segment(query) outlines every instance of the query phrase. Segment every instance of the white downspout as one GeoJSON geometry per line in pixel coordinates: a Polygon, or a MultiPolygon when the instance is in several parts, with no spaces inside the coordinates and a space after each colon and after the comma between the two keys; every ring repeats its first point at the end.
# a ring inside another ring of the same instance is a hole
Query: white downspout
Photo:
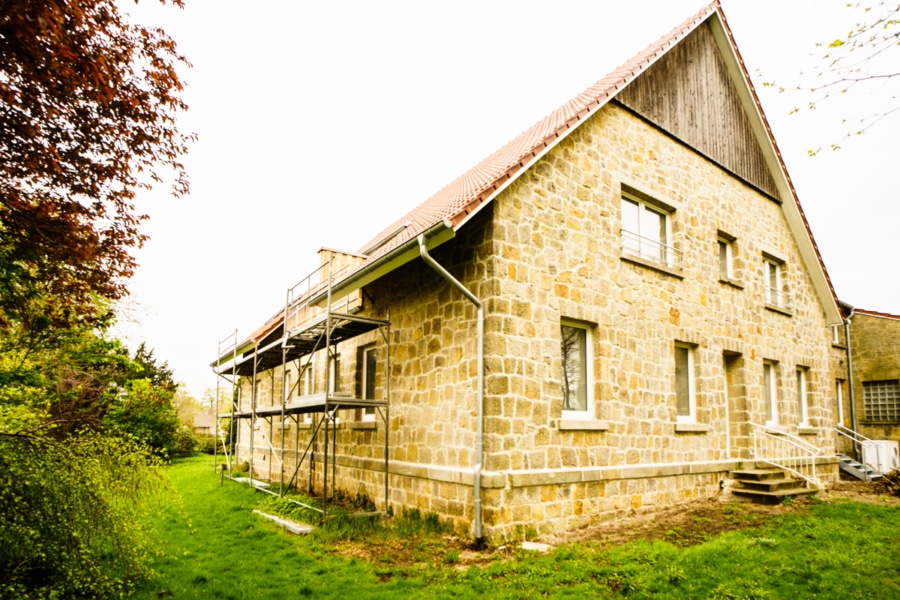
{"type": "Polygon", "coordinates": [[[473,470],[474,521],[474,534],[476,546],[484,543],[482,523],[481,476],[483,457],[484,364],[484,310],[482,302],[430,256],[427,251],[425,234],[420,234],[417,239],[421,256],[425,262],[477,307],[477,412],[476,435],[475,464],[473,470]]]}

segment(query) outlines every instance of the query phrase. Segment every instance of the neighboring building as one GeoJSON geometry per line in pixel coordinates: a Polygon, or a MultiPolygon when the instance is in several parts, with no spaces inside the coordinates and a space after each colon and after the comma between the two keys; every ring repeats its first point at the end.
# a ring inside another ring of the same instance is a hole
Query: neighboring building
{"type": "MultiPolygon", "coordinates": [[[[859,309],[854,309],[850,321],[850,341],[857,426],[857,431],[869,439],[900,441],[900,316],[859,309]]],[[[845,425],[850,426],[849,394],[845,396],[842,414],[845,425]]]]}
{"type": "Polygon", "coordinates": [[[194,416],[192,427],[192,432],[198,434],[213,435],[215,432],[215,412],[211,409],[205,409],[194,416]]]}
{"type": "Polygon", "coordinates": [[[713,3],[380,233],[356,255],[322,251],[323,270],[306,291],[247,340],[222,353],[215,364],[221,374],[239,376],[241,420],[237,460],[251,460],[257,477],[289,480],[321,492],[323,480],[349,494],[366,493],[379,505],[414,506],[474,527],[478,537],[499,538],[533,526],[541,534],[584,526],[633,512],[717,496],[730,470],[751,458],[752,436],[763,428],[799,438],[820,450],[820,476],[824,482],[836,477],[833,430],[836,374],[844,354],[832,344],[832,327],[843,321],[832,287],[719,5],[713,3]],[[332,329],[313,326],[322,315],[311,307],[327,305],[330,300],[352,302],[332,329]],[[342,406],[336,427],[318,415],[324,402],[342,406]],[[306,334],[328,330],[327,347],[306,334]],[[384,499],[385,451],[391,486],[384,499]],[[298,465],[307,448],[317,460],[298,465]]]}

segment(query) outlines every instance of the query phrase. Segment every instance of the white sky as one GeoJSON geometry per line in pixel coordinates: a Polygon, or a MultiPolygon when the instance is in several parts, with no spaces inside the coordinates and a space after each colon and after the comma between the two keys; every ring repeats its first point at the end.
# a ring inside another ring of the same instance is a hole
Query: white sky
{"type": "MultiPolygon", "coordinates": [[[[145,227],[152,240],[136,254],[141,267],[131,282],[131,313],[139,323],[124,323],[117,333],[132,347],[144,340],[196,397],[217,382],[208,364],[215,358],[218,341],[237,330],[244,338],[284,305],[285,291],[317,266],[317,250],[323,246],[354,252],[383,228],[704,6],[705,0],[556,1],[514,0],[431,2],[189,0],[186,10],[122,3],[144,23],[163,26],[194,66],[182,73],[190,108],[180,126],[200,136],[185,160],[191,182],[191,197],[173,200],[164,189],[139,197],[138,208],[152,217],[145,227]]],[[[865,115],[890,101],[890,91],[875,86],[815,110],[789,116],[790,108],[808,103],[809,94],[780,94],[759,84],[773,79],[789,88],[814,63],[815,45],[846,34],[857,15],[840,0],[723,0],[724,11],[752,77],[839,297],[860,308],[900,314],[900,278],[896,269],[900,207],[896,186],[900,114],[881,122],[876,128],[812,159],[806,150],[840,140],[847,127],[840,120],[865,115]]]]}

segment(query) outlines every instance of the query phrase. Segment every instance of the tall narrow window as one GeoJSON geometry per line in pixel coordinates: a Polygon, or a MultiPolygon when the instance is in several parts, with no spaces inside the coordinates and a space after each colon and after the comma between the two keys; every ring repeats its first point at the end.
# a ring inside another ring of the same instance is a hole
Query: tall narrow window
{"type": "Polygon", "coordinates": [[[799,424],[801,427],[808,426],[808,408],[807,385],[807,381],[806,368],[798,368],[796,372],[797,397],[799,420],[799,424]]]}
{"type": "Polygon", "coordinates": [[[719,230],[717,240],[719,270],[719,276],[720,280],[730,281],[734,278],[733,259],[734,245],[735,238],[719,230]]]}
{"type": "Polygon", "coordinates": [[[670,232],[669,213],[661,208],[627,194],[623,194],[621,203],[622,219],[622,247],[623,253],[667,266],[681,266],[675,263],[676,254],[669,244],[670,232]]]}
{"type": "MultiPolygon", "coordinates": [[[[377,369],[376,352],[375,344],[362,348],[362,371],[361,375],[362,389],[362,398],[368,400],[375,400],[376,373],[377,369]]],[[[363,421],[375,421],[375,407],[365,407],[363,411],[363,421]]]]}
{"type": "Polygon", "coordinates": [[[786,309],[789,307],[789,299],[784,286],[783,267],[783,262],[767,257],[763,260],[763,274],[765,290],[765,301],[766,305],[777,308],[786,309]]]}
{"type": "Polygon", "coordinates": [[[562,385],[563,407],[563,418],[574,419],[584,419],[591,418],[591,393],[589,381],[588,366],[590,362],[590,339],[589,330],[581,325],[563,322],[561,327],[562,385]]]}
{"type": "Polygon", "coordinates": [[[763,363],[764,385],[764,393],[766,425],[770,426],[774,426],[778,424],[776,374],[775,363],[767,361],[763,363]]]}
{"type": "Polygon", "coordinates": [[[329,393],[334,393],[340,391],[340,355],[334,355],[329,357],[329,366],[328,377],[329,393]]]}
{"type": "Polygon", "coordinates": [[[293,393],[292,386],[292,372],[285,367],[284,375],[283,388],[283,395],[284,403],[289,403],[291,399],[293,393]]]}
{"type": "Polygon", "coordinates": [[[695,422],[696,408],[693,357],[693,348],[687,345],[675,343],[675,387],[677,403],[677,422],[695,422]]]}
{"type": "Polygon", "coordinates": [[[835,397],[837,405],[837,424],[844,425],[843,397],[843,380],[836,380],[835,391],[835,397]]]}

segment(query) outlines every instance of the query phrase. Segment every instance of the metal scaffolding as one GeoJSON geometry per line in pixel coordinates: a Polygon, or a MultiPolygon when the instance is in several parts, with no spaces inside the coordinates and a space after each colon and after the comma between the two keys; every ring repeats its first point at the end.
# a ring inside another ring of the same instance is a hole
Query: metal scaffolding
{"type": "Polygon", "coordinates": [[[231,385],[233,402],[227,411],[218,406],[219,386],[217,382],[217,436],[220,440],[230,478],[236,480],[233,471],[235,461],[229,458],[225,435],[220,432],[220,422],[228,420],[238,439],[234,441],[235,457],[240,446],[240,427],[235,428],[234,423],[249,419],[249,484],[257,489],[283,497],[287,491],[297,485],[301,466],[306,465],[308,494],[314,496],[316,483],[321,483],[321,507],[303,505],[320,512],[324,521],[336,487],[338,410],[372,408],[384,425],[384,511],[389,505],[390,320],[362,316],[362,294],[360,290],[336,299],[332,298],[332,285],[354,269],[360,257],[326,250],[329,254],[318,269],[287,291],[284,311],[271,319],[244,342],[238,344],[236,332],[219,343],[217,359],[212,365],[219,379],[231,385]],[[380,332],[385,346],[383,399],[359,398],[350,393],[338,391],[331,367],[339,358],[339,343],[376,330],[380,332]],[[274,395],[276,370],[280,367],[282,380],[280,403],[260,407],[258,389],[260,380],[268,373],[274,395]],[[267,451],[269,470],[267,481],[254,480],[254,460],[257,428],[267,451]],[[318,385],[302,387],[301,381],[317,377],[314,360],[317,355],[325,355],[325,369],[317,369],[324,382],[318,393],[318,385]],[[290,422],[295,426],[294,450],[285,449],[285,425],[290,422]],[[249,407],[245,407],[240,395],[248,386],[241,386],[238,377],[250,379],[249,407]],[[286,481],[285,452],[293,453],[294,467],[286,481]],[[272,489],[272,460],[278,463],[278,492],[272,489]],[[273,443],[276,418],[281,429],[280,448],[273,443]],[[301,453],[301,425],[309,427],[309,436],[301,453]],[[287,376],[292,367],[298,375],[293,381],[287,376]]]}

